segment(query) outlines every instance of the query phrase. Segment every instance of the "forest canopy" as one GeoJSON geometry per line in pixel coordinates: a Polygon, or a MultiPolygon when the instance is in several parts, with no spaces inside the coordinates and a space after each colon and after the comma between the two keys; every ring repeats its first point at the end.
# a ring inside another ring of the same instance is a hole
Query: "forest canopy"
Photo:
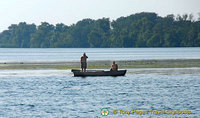
{"type": "Polygon", "coordinates": [[[3,48],[81,48],[90,48],[113,47],[200,47],[200,19],[195,21],[192,14],[176,15],[171,14],[164,17],[159,17],[156,13],[142,12],[143,13],[138,13],[125,17],[121,17],[117,19],[112,21],[108,18],[104,18],[96,20],[90,19],[84,19],[70,26],[68,26],[62,23],[54,25],[50,24],[47,22],[42,22],[38,27],[34,24],[28,24],[25,22],[21,22],[18,24],[13,24],[7,28],[9,30],[5,30],[0,33],[0,47],[3,48]]]}

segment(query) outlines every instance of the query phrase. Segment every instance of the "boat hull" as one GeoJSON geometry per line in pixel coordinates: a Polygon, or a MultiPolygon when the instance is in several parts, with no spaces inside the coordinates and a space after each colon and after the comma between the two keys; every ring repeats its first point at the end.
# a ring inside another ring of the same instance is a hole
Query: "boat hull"
{"type": "Polygon", "coordinates": [[[83,76],[81,77],[90,76],[124,76],[126,74],[126,70],[111,71],[105,71],[101,70],[103,71],[99,70],[87,70],[86,72],[82,72],[79,70],[74,69],[70,70],[74,73],[74,76],[83,76]]]}

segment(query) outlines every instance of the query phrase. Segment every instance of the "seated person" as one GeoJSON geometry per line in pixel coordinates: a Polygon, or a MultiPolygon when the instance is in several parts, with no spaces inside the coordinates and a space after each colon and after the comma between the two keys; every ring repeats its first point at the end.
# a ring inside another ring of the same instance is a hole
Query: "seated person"
{"type": "Polygon", "coordinates": [[[114,63],[116,62],[114,60],[113,63],[111,67],[110,71],[118,71],[118,65],[114,63]]]}

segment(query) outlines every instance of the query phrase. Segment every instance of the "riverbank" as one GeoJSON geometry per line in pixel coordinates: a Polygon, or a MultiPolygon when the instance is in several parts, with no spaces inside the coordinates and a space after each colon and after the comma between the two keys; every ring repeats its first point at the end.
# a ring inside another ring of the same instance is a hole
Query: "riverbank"
{"type": "MultiPolygon", "coordinates": [[[[116,61],[120,69],[132,68],[187,68],[196,67],[200,67],[200,59],[167,59],[165,60],[138,60],[116,61]]],[[[33,62],[10,62],[8,63],[0,63],[0,69],[70,69],[74,68],[75,69],[79,69],[80,67],[80,63],[78,62],[33,62]]],[[[113,62],[109,61],[103,60],[105,61],[88,61],[88,69],[104,69],[104,68],[108,69],[112,63],[113,62]]]]}

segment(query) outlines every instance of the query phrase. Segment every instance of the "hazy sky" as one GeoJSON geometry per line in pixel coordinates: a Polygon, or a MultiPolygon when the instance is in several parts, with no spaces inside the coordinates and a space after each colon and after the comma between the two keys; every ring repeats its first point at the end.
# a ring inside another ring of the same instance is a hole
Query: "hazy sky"
{"type": "Polygon", "coordinates": [[[0,0],[0,32],[6,29],[12,24],[17,24],[20,22],[34,23],[38,25],[42,22],[46,21],[52,24],[63,23],[67,25],[70,25],[76,22],[85,18],[99,19],[105,17],[114,20],[122,16],[126,16],[137,13],[142,12],[156,12],[160,16],[165,16],[168,14],[172,14],[178,15],[176,14],[193,13],[196,17],[198,12],[200,12],[200,0],[0,0]]]}

